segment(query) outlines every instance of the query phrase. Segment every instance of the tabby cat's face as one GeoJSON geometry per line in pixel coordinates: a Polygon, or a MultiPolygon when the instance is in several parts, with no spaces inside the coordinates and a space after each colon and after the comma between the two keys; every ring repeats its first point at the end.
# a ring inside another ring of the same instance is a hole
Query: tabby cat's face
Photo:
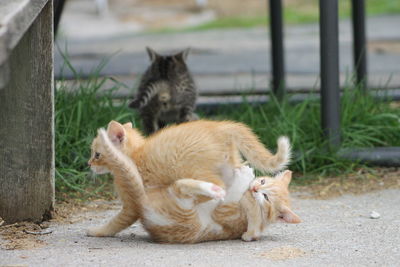
{"type": "Polygon", "coordinates": [[[183,73],[187,73],[188,69],[185,61],[190,50],[187,49],[183,51],[173,55],[161,55],[156,52],[150,48],[146,48],[148,53],[151,61],[151,65],[149,68],[150,73],[153,78],[164,79],[172,80],[178,76],[183,73]]]}

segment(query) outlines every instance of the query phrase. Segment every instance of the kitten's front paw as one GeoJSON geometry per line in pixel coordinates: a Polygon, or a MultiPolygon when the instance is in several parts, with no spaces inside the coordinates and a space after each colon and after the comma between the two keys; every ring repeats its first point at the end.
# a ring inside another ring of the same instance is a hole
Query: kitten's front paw
{"type": "Polygon", "coordinates": [[[241,178],[239,179],[244,179],[250,182],[250,181],[254,180],[255,176],[254,174],[254,170],[250,167],[246,165],[244,165],[240,167],[235,169],[235,176],[241,178]]]}
{"type": "Polygon", "coordinates": [[[217,199],[223,200],[226,194],[225,190],[222,188],[212,183],[204,183],[203,186],[204,194],[212,198],[217,199]]]}
{"type": "Polygon", "coordinates": [[[89,228],[86,233],[88,235],[86,236],[97,237],[111,237],[115,235],[115,234],[104,231],[103,227],[91,227],[93,228],[89,228]]]}
{"type": "Polygon", "coordinates": [[[246,233],[243,233],[241,239],[244,241],[248,242],[252,241],[256,241],[259,240],[260,237],[256,235],[252,234],[248,232],[244,232],[246,233]]]}

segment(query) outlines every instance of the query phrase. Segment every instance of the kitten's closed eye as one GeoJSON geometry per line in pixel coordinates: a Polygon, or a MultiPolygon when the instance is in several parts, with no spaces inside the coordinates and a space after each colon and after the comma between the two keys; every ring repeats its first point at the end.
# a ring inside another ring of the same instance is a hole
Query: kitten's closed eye
{"type": "Polygon", "coordinates": [[[268,195],[265,193],[263,193],[263,195],[265,199],[265,200],[269,201],[268,195]]]}
{"type": "Polygon", "coordinates": [[[101,154],[99,152],[95,152],[94,158],[97,159],[99,159],[101,154]]]}

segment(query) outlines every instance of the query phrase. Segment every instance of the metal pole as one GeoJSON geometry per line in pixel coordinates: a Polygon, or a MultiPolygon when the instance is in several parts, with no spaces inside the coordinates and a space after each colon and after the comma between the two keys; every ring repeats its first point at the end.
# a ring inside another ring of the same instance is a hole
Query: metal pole
{"type": "Polygon", "coordinates": [[[365,0],[352,0],[352,13],[353,31],[354,65],[356,73],[356,81],[360,88],[365,90],[367,87],[367,70],[366,47],[365,19],[365,0]]]}
{"type": "Polygon", "coordinates": [[[323,131],[326,136],[331,147],[338,147],[340,144],[340,102],[339,79],[339,68],[338,19],[338,0],[319,0],[320,16],[320,60],[321,82],[321,118],[323,131]]]}
{"type": "Polygon", "coordinates": [[[285,93],[285,74],[284,61],[283,38],[283,30],[282,7],[282,0],[270,0],[269,3],[270,20],[271,20],[270,26],[271,38],[271,47],[272,69],[272,82],[273,92],[278,99],[282,99],[285,93]]]}
{"type": "Polygon", "coordinates": [[[54,37],[56,36],[58,29],[58,27],[61,17],[65,2],[65,0],[53,0],[54,7],[54,37]]]}
{"type": "Polygon", "coordinates": [[[344,150],[339,150],[337,155],[343,158],[354,161],[358,161],[374,165],[385,166],[400,166],[400,147],[376,147],[372,148],[355,148],[344,150]]]}

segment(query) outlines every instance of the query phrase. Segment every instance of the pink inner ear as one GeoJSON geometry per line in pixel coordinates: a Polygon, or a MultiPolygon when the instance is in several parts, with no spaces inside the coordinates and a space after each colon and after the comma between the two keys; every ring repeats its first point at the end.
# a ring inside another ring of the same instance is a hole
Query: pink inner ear
{"type": "Polygon", "coordinates": [[[107,131],[111,141],[115,144],[119,144],[118,145],[123,141],[125,134],[125,130],[122,125],[117,122],[113,121],[109,124],[107,131]]]}
{"type": "Polygon", "coordinates": [[[285,183],[285,184],[289,185],[291,181],[292,177],[292,172],[290,170],[286,170],[282,175],[282,178],[281,178],[285,183]]]}
{"type": "Polygon", "coordinates": [[[111,136],[110,137],[111,141],[115,144],[119,144],[123,141],[124,137],[124,133],[120,131],[115,133],[110,133],[111,136]]]}
{"type": "Polygon", "coordinates": [[[118,132],[116,136],[120,142],[122,142],[124,137],[124,134],[122,132],[118,132]]]}

